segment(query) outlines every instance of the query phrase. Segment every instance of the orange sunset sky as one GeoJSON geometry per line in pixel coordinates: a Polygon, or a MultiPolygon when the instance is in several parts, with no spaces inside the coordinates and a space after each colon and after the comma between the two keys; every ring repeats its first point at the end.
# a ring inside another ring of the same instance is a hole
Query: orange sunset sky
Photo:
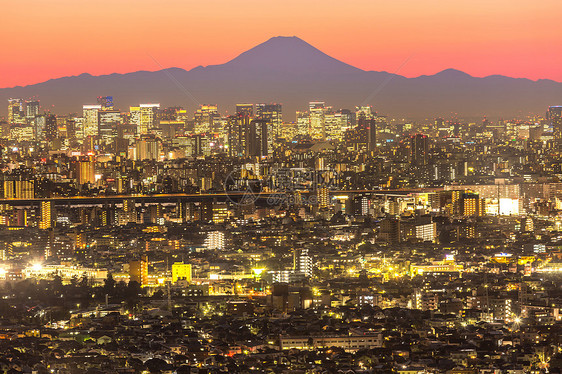
{"type": "Polygon", "coordinates": [[[562,81],[562,2],[558,0],[491,0],[485,1],[389,0],[255,1],[209,0],[205,1],[155,0],[22,0],[1,1],[0,22],[2,41],[0,87],[31,84],[63,76],[75,75],[86,72],[94,75],[161,69],[151,56],[162,66],[190,69],[196,66],[224,63],[244,51],[274,36],[298,36],[329,55],[362,69],[395,72],[409,77],[435,73],[447,68],[457,68],[477,77],[495,74],[536,79],[546,78],[562,81]]]}

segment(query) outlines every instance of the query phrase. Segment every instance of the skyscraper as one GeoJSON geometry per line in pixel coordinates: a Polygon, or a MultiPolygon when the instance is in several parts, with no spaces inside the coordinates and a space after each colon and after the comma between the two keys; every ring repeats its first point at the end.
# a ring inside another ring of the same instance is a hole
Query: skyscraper
{"type": "Polygon", "coordinates": [[[194,131],[196,134],[205,133],[213,131],[214,127],[215,120],[219,117],[217,105],[201,105],[199,109],[195,112],[194,117],[194,131]]]}
{"type": "Polygon", "coordinates": [[[39,101],[26,101],[25,106],[25,115],[27,119],[33,119],[37,116],[39,115],[40,105],[39,101]]]}
{"type": "Polygon", "coordinates": [[[83,127],[83,136],[85,137],[98,135],[99,123],[99,113],[101,109],[101,105],[83,105],[83,116],[84,120],[83,127]]]}
{"type": "Polygon", "coordinates": [[[294,249],[293,254],[293,268],[295,273],[299,273],[307,277],[311,277],[313,272],[313,264],[312,259],[308,252],[308,249],[294,249]]]}
{"type": "Polygon", "coordinates": [[[228,117],[227,131],[229,155],[233,157],[265,157],[272,151],[272,143],[269,134],[269,123],[265,120],[257,119],[251,120],[249,117],[241,115],[228,117]]]}
{"type": "Polygon", "coordinates": [[[228,152],[229,156],[234,157],[240,157],[245,155],[246,143],[246,128],[248,128],[250,123],[250,118],[246,116],[236,115],[227,117],[227,125],[226,127],[228,147],[228,152]]]}
{"type": "Polygon", "coordinates": [[[547,119],[549,123],[553,130],[553,135],[556,140],[562,140],[562,106],[549,106],[547,113],[547,119]]]}
{"type": "Polygon", "coordinates": [[[121,122],[121,112],[114,110],[103,110],[99,112],[99,121],[98,134],[106,144],[111,142],[113,138],[117,137],[117,128],[121,122]]]}
{"type": "Polygon", "coordinates": [[[45,139],[50,141],[55,139],[58,137],[58,133],[57,118],[54,114],[50,114],[45,116],[45,124],[44,131],[45,139]]]}
{"type": "Polygon", "coordinates": [[[97,98],[97,104],[101,106],[101,110],[105,111],[106,110],[113,110],[114,106],[113,101],[113,97],[111,96],[101,96],[97,98]]]}
{"type": "Polygon", "coordinates": [[[429,150],[428,145],[428,136],[420,134],[415,134],[417,135],[412,136],[410,142],[410,161],[412,165],[417,166],[423,166],[427,165],[428,161],[428,154],[429,150]]]}
{"type": "Polygon", "coordinates": [[[326,110],[324,102],[309,102],[310,127],[310,135],[312,139],[319,140],[323,140],[326,138],[325,125],[325,114],[326,110]]]}
{"type": "Polygon", "coordinates": [[[8,123],[13,124],[17,123],[21,124],[25,122],[24,109],[24,101],[21,99],[8,99],[8,123]]]}
{"type": "Polygon", "coordinates": [[[280,133],[283,122],[282,121],[282,104],[256,104],[256,118],[267,121],[268,125],[269,138],[271,143],[278,137],[280,137],[280,133]]]}
{"type": "Polygon", "coordinates": [[[253,104],[236,104],[236,114],[239,115],[251,117],[253,117],[253,104]]]}
{"type": "Polygon", "coordinates": [[[271,140],[269,134],[269,123],[265,120],[252,120],[250,123],[250,130],[247,136],[247,153],[249,156],[260,157],[265,157],[270,153],[271,149],[271,140]]]}
{"type": "Polygon", "coordinates": [[[51,201],[42,201],[40,205],[40,214],[39,229],[45,230],[51,228],[53,225],[54,207],[54,203],[51,201]]]}
{"type": "Polygon", "coordinates": [[[76,177],[77,185],[81,186],[86,183],[92,184],[95,183],[95,163],[92,157],[88,156],[89,157],[83,157],[79,159],[76,163],[76,177]]]}
{"type": "Polygon", "coordinates": [[[296,114],[297,120],[297,124],[296,135],[299,136],[305,136],[309,135],[310,131],[309,132],[310,124],[310,117],[308,112],[304,111],[297,111],[296,114]]]}
{"type": "Polygon", "coordinates": [[[130,123],[136,125],[137,131],[137,135],[143,135],[147,134],[154,128],[158,126],[157,120],[157,116],[160,108],[160,104],[157,103],[153,104],[141,104],[137,107],[130,107],[130,123]]]}

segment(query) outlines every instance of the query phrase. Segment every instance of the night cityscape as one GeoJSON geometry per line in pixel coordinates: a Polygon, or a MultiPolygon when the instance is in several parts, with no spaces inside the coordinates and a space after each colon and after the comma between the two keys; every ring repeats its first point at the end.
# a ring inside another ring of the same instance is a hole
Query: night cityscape
{"type": "MultiPolygon", "coordinates": [[[[559,63],[550,70],[538,54],[522,71],[516,63],[503,72],[489,51],[491,71],[443,68],[436,62],[433,76],[414,69],[414,54],[387,72],[374,71],[376,64],[359,69],[326,54],[299,37],[272,36],[288,30],[309,35],[303,26],[277,26],[278,14],[264,33],[239,42],[254,45],[221,65],[170,67],[155,69],[131,63],[75,76],[71,67],[90,69],[79,57],[60,63],[61,75],[45,61],[50,80],[22,54],[9,56],[0,66],[5,76],[0,89],[0,373],[74,374],[121,373],[203,374],[222,373],[386,373],[509,374],[562,372],[562,85],[560,53],[548,57],[559,63]]],[[[341,11],[348,29],[341,38],[365,38],[346,9],[341,11]]],[[[523,7],[518,0],[503,22],[521,22],[523,7]]],[[[217,13],[199,21],[219,20],[233,9],[221,0],[217,13]]],[[[45,32],[52,36],[52,49],[63,42],[52,23],[45,32]]],[[[105,20],[116,34],[132,21],[105,20]]],[[[153,10],[153,5],[141,0],[138,18],[153,10]]],[[[448,37],[435,28],[430,37],[447,45],[448,37]]],[[[562,26],[556,25],[545,34],[560,41],[562,26]]],[[[24,5],[4,5],[17,20],[24,5]]],[[[160,66],[158,55],[148,48],[145,59],[160,66]]],[[[199,5],[173,3],[177,9],[199,11],[199,5]]],[[[169,36],[165,23],[169,13],[159,24],[158,36],[169,36]]],[[[513,43],[535,43],[508,31],[513,43]]],[[[500,8],[475,4],[492,15],[500,8]]],[[[252,12],[250,2],[241,2],[239,10],[252,12]]],[[[205,53],[194,43],[192,59],[205,53]]],[[[497,38],[475,34],[482,44],[497,38]]],[[[444,63],[464,59],[453,52],[444,63]]],[[[115,15],[124,16],[123,5],[115,5],[115,15]]],[[[229,38],[226,21],[219,38],[229,38]]],[[[465,16],[477,24],[486,17],[465,16]]],[[[330,8],[328,18],[339,16],[330,8]]],[[[452,14],[462,11],[444,6],[452,14]]]]}

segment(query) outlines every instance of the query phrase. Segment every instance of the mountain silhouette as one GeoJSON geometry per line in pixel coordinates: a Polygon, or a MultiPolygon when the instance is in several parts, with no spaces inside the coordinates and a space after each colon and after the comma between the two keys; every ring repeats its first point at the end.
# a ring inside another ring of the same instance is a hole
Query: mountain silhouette
{"type": "Polygon", "coordinates": [[[491,118],[511,118],[517,116],[543,114],[549,105],[562,104],[562,83],[549,80],[533,80],[495,75],[482,78],[474,77],[456,69],[447,69],[436,74],[409,78],[386,72],[364,71],[329,56],[297,37],[274,37],[221,65],[199,66],[188,71],[180,68],[169,68],[157,71],[139,71],[131,73],[94,76],[86,73],[76,76],[60,78],[33,85],[0,89],[0,100],[6,104],[0,106],[1,114],[6,114],[7,99],[13,97],[23,98],[38,97],[43,107],[59,114],[81,112],[83,104],[95,103],[97,96],[112,95],[119,110],[127,111],[129,106],[149,102],[159,102],[164,106],[183,106],[193,113],[200,104],[218,104],[222,114],[232,113],[235,103],[277,102],[283,104],[284,120],[294,121],[295,110],[305,110],[309,101],[324,101],[335,108],[353,108],[358,105],[371,105],[380,113],[395,118],[419,119],[453,115],[464,118],[478,118],[484,116],[491,118]]]}

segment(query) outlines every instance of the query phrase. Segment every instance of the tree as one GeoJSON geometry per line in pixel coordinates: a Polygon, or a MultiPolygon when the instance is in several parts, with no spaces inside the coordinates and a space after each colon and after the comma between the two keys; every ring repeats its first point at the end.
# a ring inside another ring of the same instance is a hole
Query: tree
{"type": "Polygon", "coordinates": [[[115,285],[115,281],[111,273],[108,273],[107,277],[104,282],[103,290],[104,294],[108,295],[112,295],[114,291],[115,285]]]}

